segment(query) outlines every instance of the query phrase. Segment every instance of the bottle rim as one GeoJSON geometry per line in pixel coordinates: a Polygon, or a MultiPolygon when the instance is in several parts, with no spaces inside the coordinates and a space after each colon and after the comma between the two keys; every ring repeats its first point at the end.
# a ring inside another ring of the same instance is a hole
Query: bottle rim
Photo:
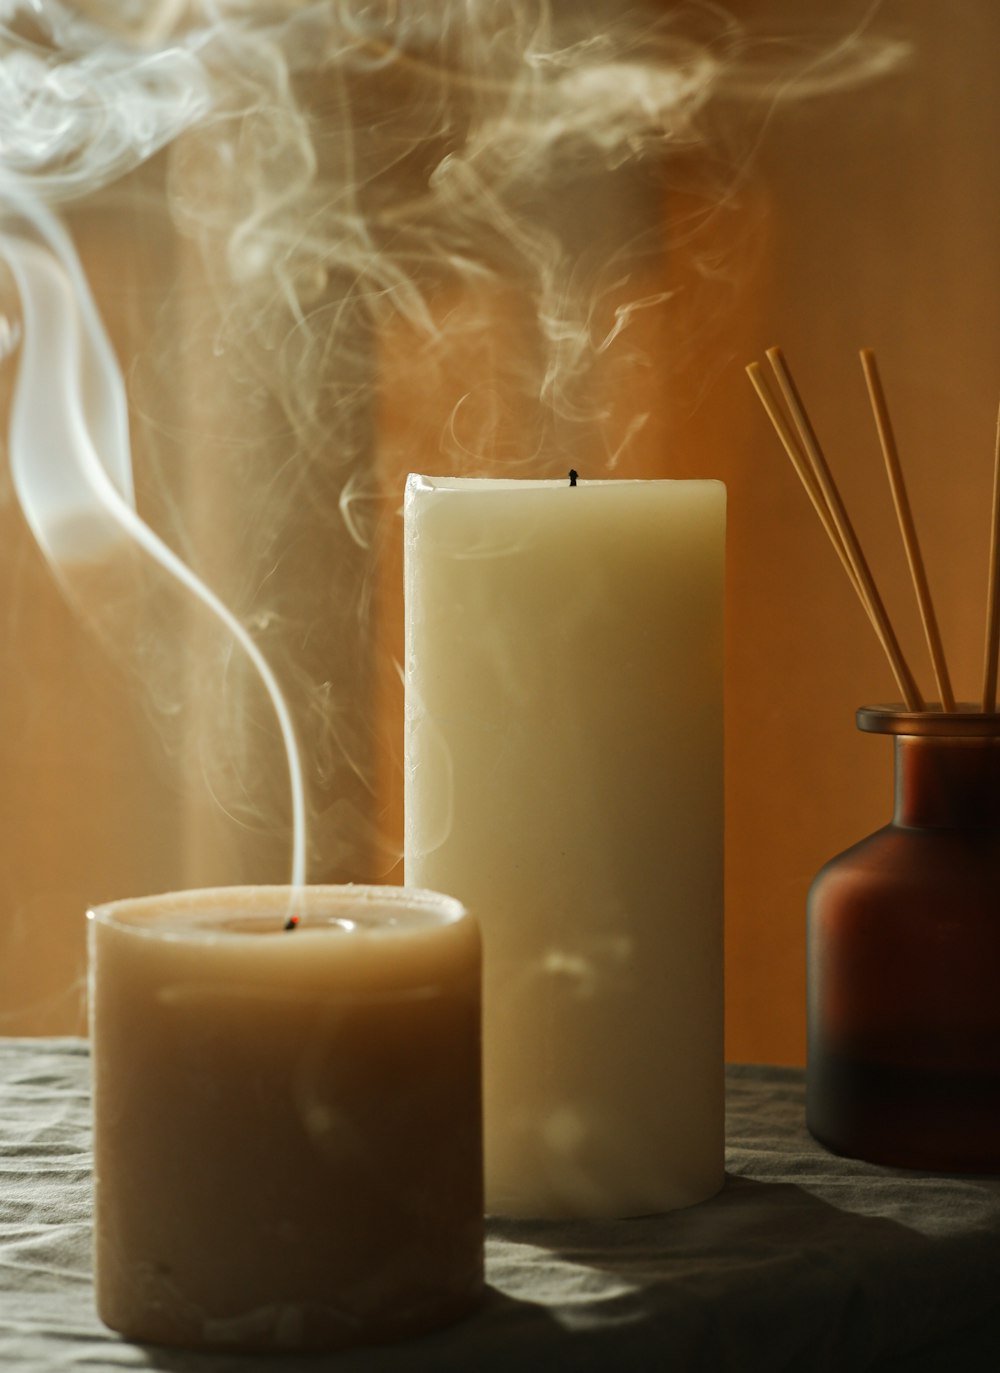
{"type": "Polygon", "coordinates": [[[940,705],[933,704],[923,711],[913,711],[903,704],[884,704],[860,707],[856,713],[857,727],[863,732],[920,737],[969,738],[1000,738],[1000,712],[984,712],[976,703],[958,703],[954,711],[945,712],[940,705]]]}

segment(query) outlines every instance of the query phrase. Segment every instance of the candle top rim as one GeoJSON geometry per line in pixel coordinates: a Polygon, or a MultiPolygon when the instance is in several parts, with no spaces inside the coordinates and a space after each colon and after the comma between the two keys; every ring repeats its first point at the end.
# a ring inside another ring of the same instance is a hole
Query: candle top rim
{"type": "Polygon", "coordinates": [[[555,490],[578,493],[591,488],[658,487],[701,487],[726,488],[722,479],[705,477],[691,478],[587,478],[579,475],[577,485],[571,486],[566,477],[552,478],[513,478],[431,475],[416,473],[408,473],[405,488],[407,496],[419,491],[481,492],[486,488],[501,491],[547,492],[555,490]]]}
{"type": "Polygon", "coordinates": [[[346,884],[297,887],[286,885],[202,888],[119,900],[91,907],[87,912],[87,920],[115,926],[140,936],[211,941],[234,938],[258,938],[284,932],[290,946],[305,936],[334,933],[354,938],[389,939],[425,934],[430,930],[453,926],[471,918],[462,903],[449,895],[418,888],[346,884]],[[295,931],[285,931],[285,920],[291,910],[299,917],[295,931]]]}

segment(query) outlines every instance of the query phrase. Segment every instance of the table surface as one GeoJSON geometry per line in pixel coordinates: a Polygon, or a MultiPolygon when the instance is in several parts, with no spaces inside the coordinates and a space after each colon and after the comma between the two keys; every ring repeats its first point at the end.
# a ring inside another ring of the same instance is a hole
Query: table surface
{"type": "Polygon", "coordinates": [[[978,1373],[1000,1369],[1000,1180],[910,1173],[834,1158],[805,1132],[803,1073],[789,1068],[734,1066],[727,1071],[728,1140],[726,1185],[718,1197],[688,1211],[618,1222],[488,1222],[488,1298],[479,1313],[450,1330],[403,1345],[304,1360],[215,1356],[128,1345],[103,1327],[93,1312],[90,1257],[91,1181],[88,1057],[85,1040],[0,1039],[0,1366],[19,1370],[159,1369],[184,1373],[260,1373],[293,1367],[368,1373],[516,1370],[697,1370],[701,1373],[814,1370],[824,1373],[978,1373]]]}

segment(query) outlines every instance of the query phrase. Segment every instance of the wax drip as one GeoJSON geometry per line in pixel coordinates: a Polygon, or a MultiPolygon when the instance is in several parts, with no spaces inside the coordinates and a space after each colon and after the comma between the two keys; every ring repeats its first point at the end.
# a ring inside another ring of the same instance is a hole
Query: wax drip
{"type": "Polygon", "coordinates": [[[577,487],[578,474],[575,469],[570,469],[569,474],[569,481],[570,487],[577,487]]]}

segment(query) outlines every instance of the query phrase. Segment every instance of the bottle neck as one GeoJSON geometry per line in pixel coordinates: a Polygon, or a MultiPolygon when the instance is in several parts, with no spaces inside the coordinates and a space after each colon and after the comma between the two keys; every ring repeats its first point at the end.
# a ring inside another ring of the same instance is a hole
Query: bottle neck
{"type": "Polygon", "coordinates": [[[895,823],[912,827],[987,827],[1000,825],[1000,738],[917,737],[897,734],[894,738],[895,752],[895,823]]]}

